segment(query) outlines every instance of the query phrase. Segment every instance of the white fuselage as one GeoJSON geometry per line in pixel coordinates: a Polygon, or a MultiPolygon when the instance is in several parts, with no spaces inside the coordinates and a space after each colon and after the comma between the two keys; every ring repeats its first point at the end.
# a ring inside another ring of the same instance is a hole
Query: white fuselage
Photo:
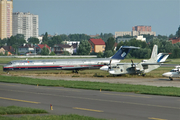
{"type": "Polygon", "coordinates": [[[161,75],[165,77],[176,78],[180,77],[180,71],[177,69],[173,69],[169,72],[167,72],[161,75]]]}

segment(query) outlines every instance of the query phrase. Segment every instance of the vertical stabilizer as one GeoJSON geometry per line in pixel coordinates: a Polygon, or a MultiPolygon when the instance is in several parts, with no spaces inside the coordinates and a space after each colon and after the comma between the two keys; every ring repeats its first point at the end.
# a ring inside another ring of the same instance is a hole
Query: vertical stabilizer
{"type": "Polygon", "coordinates": [[[151,58],[146,62],[155,63],[157,62],[157,60],[158,46],[156,45],[155,44],[152,51],[151,58]]]}
{"type": "MultiPolygon", "coordinates": [[[[158,58],[157,54],[158,50],[158,46],[156,45],[154,45],[151,56],[151,58],[144,63],[146,63],[150,65],[146,65],[146,67],[146,69],[144,69],[144,73],[147,73],[153,70],[158,68],[159,66],[160,68],[160,63],[159,65],[157,64],[156,66],[156,63],[159,63],[157,62],[158,58]],[[153,63],[151,64],[149,63],[153,63]],[[154,63],[154,66],[153,64],[154,63]]],[[[143,66],[144,67],[145,67],[145,65],[143,66]]]]}
{"type": "Polygon", "coordinates": [[[132,49],[139,49],[139,47],[129,46],[121,46],[119,50],[114,54],[114,57],[113,55],[111,59],[119,59],[123,60],[130,51],[132,49]]]}

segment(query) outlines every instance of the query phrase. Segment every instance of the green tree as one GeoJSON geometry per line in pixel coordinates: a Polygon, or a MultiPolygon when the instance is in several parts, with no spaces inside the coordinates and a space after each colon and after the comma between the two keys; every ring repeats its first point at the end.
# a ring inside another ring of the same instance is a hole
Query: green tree
{"type": "Polygon", "coordinates": [[[49,39],[48,36],[48,34],[47,31],[43,37],[42,42],[43,44],[47,44],[47,43],[49,39]]]}
{"type": "Polygon", "coordinates": [[[44,46],[42,49],[40,54],[43,55],[49,55],[49,49],[48,48],[44,46]]]}
{"type": "Polygon", "coordinates": [[[103,58],[104,56],[105,55],[101,52],[100,51],[97,55],[97,58],[103,58]]]}
{"type": "Polygon", "coordinates": [[[104,57],[108,58],[109,57],[113,56],[113,54],[112,50],[108,50],[104,52],[104,57]]]}
{"type": "Polygon", "coordinates": [[[180,25],[176,33],[177,38],[178,37],[180,37],[180,25]]]}
{"type": "Polygon", "coordinates": [[[79,45],[79,48],[77,50],[77,55],[89,55],[91,48],[91,47],[88,41],[86,40],[82,40],[79,45]]]}
{"type": "Polygon", "coordinates": [[[62,55],[69,55],[71,54],[67,51],[64,51],[62,55]]]}
{"type": "Polygon", "coordinates": [[[28,39],[28,43],[37,44],[39,44],[39,39],[35,37],[31,37],[29,38],[28,39]]]}
{"type": "Polygon", "coordinates": [[[111,33],[103,33],[105,34],[101,33],[99,37],[100,38],[106,42],[109,38],[115,36],[111,33]]]}
{"type": "Polygon", "coordinates": [[[64,41],[69,41],[71,39],[65,34],[61,34],[60,36],[63,42],[64,41]]]}
{"type": "Polygon", "coordinates": [[[170,33],[169,38],[175,38],[177,36],[172,34],[171,34],[170,33]]]}
{"type": "Polygon", "coordinates": [[[48,55],[53,55],[51,56],[56,55],[53,51],[48,55]]]}
{"type": "Polygon", "coordinates": [[[62,41],[61,36],[57,35],[59,36],[54,36],[50,39],[49,39],[48,43],[47,41],[48,46],[52,47],[56,44],[61,44],[62,41]]]}
{"type": "Polygon", "coordinates": [[[25,43],[26,43],[26,40],[24,39],[24,35],[20,34],[15,35],[17,36],[10,36],[12,37],[8,38],[7,43],[8,46],[11,46],[16,49],[16,48],[25,43]]]}
{"type": "Polygon", "coordinates": [[[112,37],[111,37],[107,40],[106,44],[105,51],[110,50],[113,52],[114,50],[115,39],[112,37]]]}
{"type": "Polygon", "coordinates": [[[68,37],[70,41],[79,41],[91,39],[89,38],[91,37],[85,34],[69,34],[68,37]]]}
{"type": "Polygon", "coordinates": [[[146,38],[146,42],[148,43],[153,40],[154,36],[154,35],[147,34],[143,34],[143,37],[146,38]]]}

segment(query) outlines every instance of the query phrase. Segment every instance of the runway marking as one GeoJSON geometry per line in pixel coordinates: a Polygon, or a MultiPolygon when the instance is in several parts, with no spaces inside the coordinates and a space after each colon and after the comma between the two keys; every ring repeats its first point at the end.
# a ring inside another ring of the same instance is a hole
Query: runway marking
{"type": "Polygon", "coordinates": [[[98,112],[103,112],[105,111],[91,109],[83,108],[73,107],[73,109],[83,110],[87,111],[98,112]]]}
{"type": "Polygon", "coordinates": [[[147,119],[159,120],[168,120],[166,119],[156,118],[150,117],[147,119]]]}
{"type": "Polygon", "coordinates": [[[113,95],[125,96],[132,97],[136,97],[147,98],[151,98],[153,97],[145,96],[141,96],[131,95],[119,94],[106,93],[104,93],[102,94],[113,95]]]}
{"type": "Polygon", "coordinates": [[[42,93],[31,92],[25,91],[12,90],[0,89],[1,90],[10,91],[24,93],[38,94],[51,96],[64,97],[78,99],[91,100],[96,101],[109,102],[118,103],[125,104],[138,105],[145,106],[154,107],[165,108],[172,109],[176,109],[180,110],[180,108],[178,107],[164,106],[160,105],[148,104],[138,103],[132,102],[118,101],[111,100],[99,99],[88,98],[82,97],[71,96],[59,95],[52,94],[42,93]]]}
{"type": "Polygon", "coordinates": [[[10,98],[0,97],[0,99],[2,99],[14,101],[25,102],[30,103],[39,104],[40,102],[29,101],[17,99],[10,98]]]}

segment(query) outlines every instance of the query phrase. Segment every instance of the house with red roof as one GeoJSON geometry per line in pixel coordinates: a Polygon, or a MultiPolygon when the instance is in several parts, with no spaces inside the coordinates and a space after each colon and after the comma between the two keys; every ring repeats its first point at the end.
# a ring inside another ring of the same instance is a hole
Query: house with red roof
{"type": "Polygon", "coordinates": [[[105,43],[101,38],[97,39],[92,38],[88,40],[91,46],[91,51],[89,52],[96,52],[94,53],[103,52],[105,51],[105,45],[106,47],[105,43]]]}
{"type": "Polygon", "coordinates": [[[49,49],[49,55],[51,52],[51,48],[46,44],[39,44],[37,45],[36,46],[36,53],[40,53],[43,47],[45,47],[49,49]]]}
{"type": "Polygon", "coordinates": [[[15,49],[11,46],[4,46],[0,47],[0,53],[5,54],[6,50],[7,51],[7,55],[13,55],[14,52],[15,54],[15,49]]]}
{"type": "Polygon", "coordinates": [[[180,36],[179,38],[175,37],[177,38],[171,38],[168,40],[172,42],[172,44],[174,44],[180,42],[180,36]]]}

